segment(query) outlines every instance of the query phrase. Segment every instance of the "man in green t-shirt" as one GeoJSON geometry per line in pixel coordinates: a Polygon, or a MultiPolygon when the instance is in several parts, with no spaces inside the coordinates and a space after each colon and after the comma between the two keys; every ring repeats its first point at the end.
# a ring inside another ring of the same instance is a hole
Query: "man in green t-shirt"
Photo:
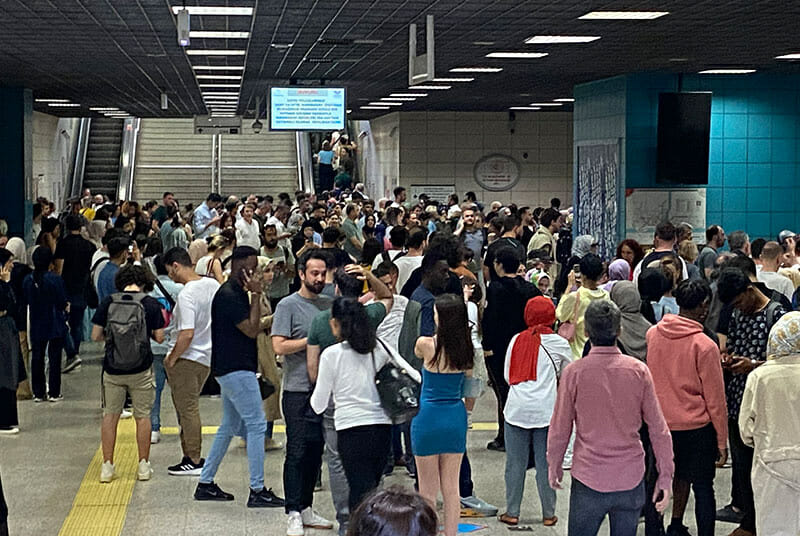
{"type": "Polygon", "coordinates": [[[346,217],[342,224],[342,230],[345,236],[344,250],[356,260],[360,260],[363,248],[363,240],[361,231],[358,227],[357,222],[359,215],[359,210],[356,204],[347,204],[345,211],[346,217]]]}
{"type": "MultiPolygon", "coordinates": [[[[358,299],[362,295],[364,279],[368,283],[375,296],[373,303],[364,307],[372,329],[376,329],[393,306],[393,296],[391,290],[381,281],[370,272],[358,265],[351,264],[337,270],[334,275],[335,291],[338,296],[358,299]]],[[[323,426],[325,437],[325,453],[329,469],[330,487],[340,529],[346,525],[349,514],[348,505],[349,489],[337,446],[337,436],[334,425],[333,408],[332,403],[324,413],[323,426]]],[[[307,345],[307,356],[308,372],[311,383],[316,383],[320,356],[324,349],[339,342],[333,335],[330,326],[331,310],[326,310],[317,314],[313,320],[308,332],[307,345]]]]}

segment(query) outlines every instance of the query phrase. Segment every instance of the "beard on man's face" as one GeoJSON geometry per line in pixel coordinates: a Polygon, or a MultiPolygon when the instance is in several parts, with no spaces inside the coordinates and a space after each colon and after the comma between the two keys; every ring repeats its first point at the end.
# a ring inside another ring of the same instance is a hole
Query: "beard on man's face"
{"type": "Polygon", "coordinates": [[[305,280],[304,284],[307,289],[315,294],[319,294],[323,291],[325,286],[325,282],[323,281],[317,283],[313,283],[305,280]]]}

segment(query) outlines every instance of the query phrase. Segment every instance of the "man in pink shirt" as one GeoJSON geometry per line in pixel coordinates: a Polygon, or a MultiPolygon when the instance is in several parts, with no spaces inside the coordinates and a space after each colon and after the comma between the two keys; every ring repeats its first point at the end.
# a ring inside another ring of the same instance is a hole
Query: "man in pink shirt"
{"type": "Polygon", "coordinates": [[[719,348],[703,331],[703,322],[707,314],[712,294],[708,283],[703,280],[684,280],[673,293],[680,308],[680,315],[669,314],[647,332],[648,362],[656,392],[672,435],[675,467],[675,477],[673,483],[674,501],[671,523],[667,530],[668,536],[689,534],[682,522],[691,483],[695,494],[695,513],[698,536],[714,536],[716,508],[713,484],[715,473],[715,462],[724,463],[727,457],[728,422],[724,383],[719,348]]]}
{"type": "Polygon", "coordinates": [[[585,536],[596,535],[605,516],[609,515],[612,536],[634,536],[645,497],[644,471],[644,451],[638,434],[643,421],[648,427],[659,476],[653,498],[657,511],[663,512],[670,502],[672,477],[674,468],[671,436],[657,399],[651,375],[646,365],[637,359],[621,353],[615,343],[620,330],[621,313],[614,303],[604,300],[590,303],[584,318],[586,332],[593,347],[588,355],[566,367],[562,376],[548,438],[547,453],[550,486],[560,490],[563,475],[562,462],[574,424],[575,432],[568,536],[585,536]]]}

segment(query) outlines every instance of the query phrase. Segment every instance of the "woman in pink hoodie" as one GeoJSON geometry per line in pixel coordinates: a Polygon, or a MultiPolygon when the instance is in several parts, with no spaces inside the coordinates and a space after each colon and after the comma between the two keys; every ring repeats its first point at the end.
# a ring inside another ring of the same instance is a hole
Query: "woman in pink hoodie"
{"type": "Polygon", "coordinates": [[[647,332],[647,363],[652,375],[657,396],[672,436],[675,464],[673,484],[674,503],[671,523],[666,534],[687,534],[682,522],[691,483],[695,494],[695,513],[698,536],[713,536],[716,510],[713,486],[715,463],[722,464],[727,457],[726,443],[728,435],[727,411],[720,353],[717,345],[704,333],[703,322],[707,315],[711,296],[710,286],[703,280],[685,280],[672,292],[680,308],[679,314],[666,314],[660,322],[647,332]]]}

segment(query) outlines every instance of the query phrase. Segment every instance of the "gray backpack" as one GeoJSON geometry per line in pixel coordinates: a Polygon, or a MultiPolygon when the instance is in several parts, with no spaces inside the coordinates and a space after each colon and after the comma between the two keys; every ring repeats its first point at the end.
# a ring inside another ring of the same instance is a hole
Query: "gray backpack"
{"type": "Polygon", "coordinates": [[[143,293],[114,293],[109,307],[105,331],[106,343],[110,349],[107,353],[108,366],[116,371],[125,372],[132,372],[145,366],[149,362],[151,353],[147,329],[145,309],[141,301],[147,296],[143,293]]]}

